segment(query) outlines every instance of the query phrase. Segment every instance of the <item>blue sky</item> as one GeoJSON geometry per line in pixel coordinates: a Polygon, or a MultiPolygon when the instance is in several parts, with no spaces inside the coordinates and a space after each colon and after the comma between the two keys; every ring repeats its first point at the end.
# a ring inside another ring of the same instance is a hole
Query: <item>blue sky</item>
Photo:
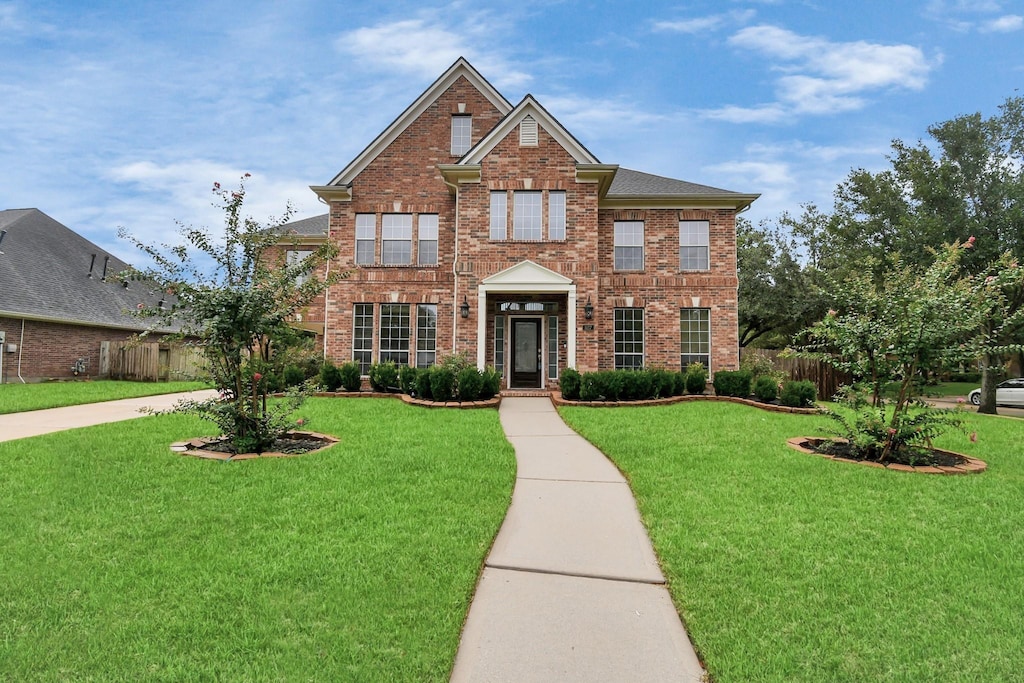
{"type": "Polygon", "coordinates": [[[258,219],[280,214],[289,199],[301,218],[325,211],[307,186],[326,183],[462,54],[514,104],[530,92],[603,162],[761,196],[747,215],[756,222],[811,201],[830,208],[833,188],[854,168],[882,169],[891,139],[923,139],[928,125],[978,110],[990,116],[1024,81],[1024,6],[1017,0],[828,1],[824,0],[722,0],[703,2],[428,2],[224,1],[122,2],[0,0],[0,208],[35,207],[130,261],[134,254],[115,234],[120,225],[149,241],[172,240],[176,221],[218,227],[221,215],[210,206],[213,181],[229,186],[250,171],[248,210],[258,219]]]}

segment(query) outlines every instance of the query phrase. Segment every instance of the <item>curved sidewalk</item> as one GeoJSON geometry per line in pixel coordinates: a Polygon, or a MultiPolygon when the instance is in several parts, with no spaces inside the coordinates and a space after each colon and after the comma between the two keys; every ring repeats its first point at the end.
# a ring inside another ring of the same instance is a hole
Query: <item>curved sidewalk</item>
{"type": "Polygon", "coordinates": [[[512,503],[488,558],[469,612],[451,678],[454,683],[503,681],[530,682],[701,682],[705,675],[673,604],[628,484],[608,458],[564,424],[548,398],[503,398],[499,413],[507,438],[515,447],[518,469],[512,503]]]}
{"type": "Polygon", "coordinates": [[[53,432],[143,417],[139,409],[147,407],[159,410],[170,408],[178,401],[184,398],[203,400],[216,394],[216,390],[198,390],[198,391],[156,395],[102,402],[0,415],[0,442],[40,435],[53,432]]]}

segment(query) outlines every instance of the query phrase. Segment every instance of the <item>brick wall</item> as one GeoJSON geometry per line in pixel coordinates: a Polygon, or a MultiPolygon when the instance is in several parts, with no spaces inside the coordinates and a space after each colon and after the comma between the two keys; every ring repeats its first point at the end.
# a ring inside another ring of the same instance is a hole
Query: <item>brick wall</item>
{"type": "Polygon", "coordinates": [[[21,355],[21,376],[29,382],[52,378],[73,378],[72,366],[78,358],[86,358],[86,375],[95,376],[98,371],[100,343],[104,341],[119,341],[129,339],[136,332],[129,330],[123,330],[27,320],[24,324],[24,338],[22,338],[22,319],[0,317],[0,330],[6,331],[6,342],[3,349],[3,382],[18,382],[18,352],[10,353],[6,351],[7,344],[17,344],[21,355]]]}

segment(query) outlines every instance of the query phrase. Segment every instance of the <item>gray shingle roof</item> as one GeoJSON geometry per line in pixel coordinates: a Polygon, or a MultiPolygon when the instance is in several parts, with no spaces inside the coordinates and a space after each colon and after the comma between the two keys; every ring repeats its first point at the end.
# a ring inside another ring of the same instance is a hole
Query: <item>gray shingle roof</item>
{"type": "Polygon", "coordinates": [[[620,167],[614,177],[607,193],[607,197],[622,196],[640,196],[661,197],[687,195],[713,195],[718,196],[732,194],[741,194],[735,192],[675,179],[646,173],[620,167]]]}
{"type": "Polygon", "coordinates": [[[329,228],[329,214],[324,214],[287,223],[280,227],[282,234],[292,234],[298,237],[327,237],[329,228]]]}
{"type": "Polygon", "coordinates": [[[0,247],[0,315],[17,317],[21,315],[49,320],[126,329],[145,329],[144,321],[125,315],[124,311],[136,308],[139,303],[154,304],[161,298],[140,282],[131,282],[126,289],[116,276],[128,265],[37,209],[0,210],[0,230],[8,231],[0,247]],[[106,282],[101,278],[106,261],[106,282]],[[92,261],[92,278],[88,277],[92,261]]]}

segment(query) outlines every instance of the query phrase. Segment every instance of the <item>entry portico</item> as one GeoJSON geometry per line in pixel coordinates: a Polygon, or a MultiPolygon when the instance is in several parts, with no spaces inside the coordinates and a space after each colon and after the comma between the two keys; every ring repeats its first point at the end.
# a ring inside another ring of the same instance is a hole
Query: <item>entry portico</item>
{"type": "Polygon", "coordinates": [[[544,373],[541,368],[557,363],[558,319],[562,318],[565,331],[566,366],[576,368],[576,322],[577,288],[573,280],[530,260],[525,260],[480,281],[477,287],[477,366],[483,370],[487,362],[488,332],[489,325],[495,330],[494,338],[495,360],[505,358],[505,321],[507,317],[510,341],[508,370],[501,364],[506,386],[515,385],[517,369],[527,374],[535,361],[537,365],[537,387],[544,386],[544,373]],[[515,294],[529,297],[530,301],[520,303],[514,300],[515,294]],[[549,304],[537,299],[550,294],[556,301],[549,304]],[[493,307],[489,305],[489,294],[499,303],[493,307]],[[558,310],[564,300],[565,318],[558,310]],[[528,333],[531,325],[537,326],[535,335],[528,333]]]}

